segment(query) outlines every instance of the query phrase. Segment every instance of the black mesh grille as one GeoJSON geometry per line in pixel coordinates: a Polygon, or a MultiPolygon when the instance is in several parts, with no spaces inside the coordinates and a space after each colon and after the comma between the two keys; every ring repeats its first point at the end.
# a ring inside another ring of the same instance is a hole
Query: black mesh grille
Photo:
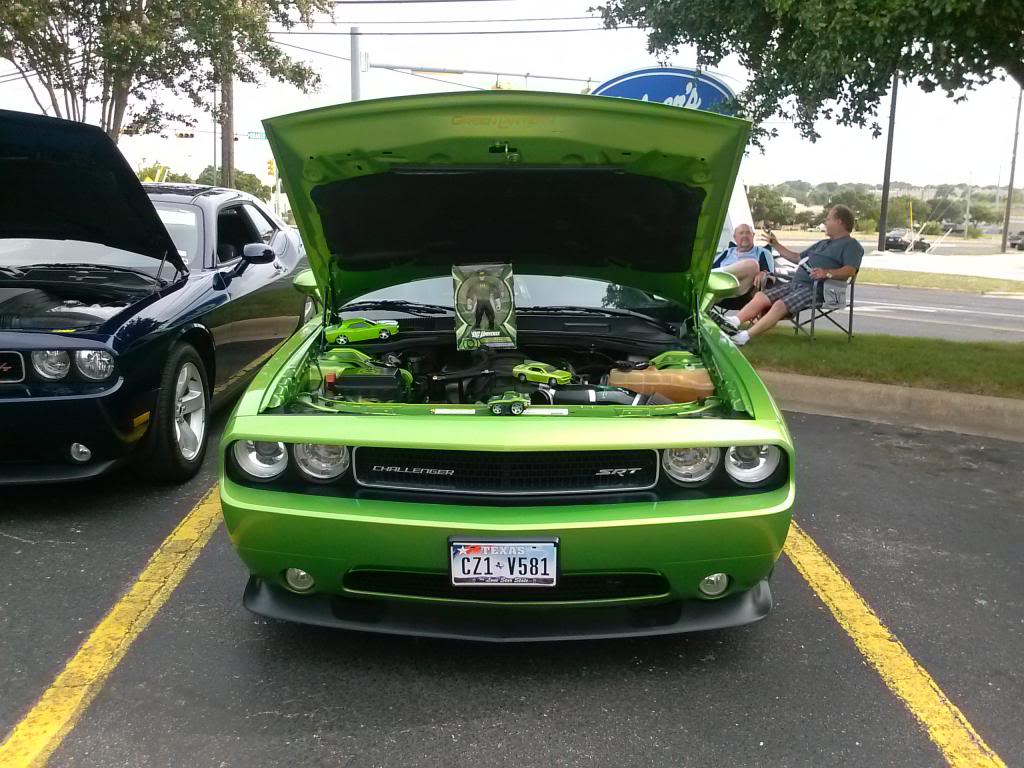
{"type": "Polygon", "coordinates": [[[355,450],[355,477],[362,486],[454,493],[511,494],[589,493],[645,489],[656,485],[658,473],[658,453],[652,450],[531,452],[448,451],[362,447],[355,450]]]}
{"type": "Polygon", "coordinates": [[[448,573],[432,573],[360,569],[347,572],[344,578],[344,588],[356,591],[384,594],[445,599],[546,602],[557,601],[578,601],[654,597],[666,594],[670,590],[667,581],[660,573],[607,573],[562,575],[556,587],[456,587],[451,585],[448,573]]]}

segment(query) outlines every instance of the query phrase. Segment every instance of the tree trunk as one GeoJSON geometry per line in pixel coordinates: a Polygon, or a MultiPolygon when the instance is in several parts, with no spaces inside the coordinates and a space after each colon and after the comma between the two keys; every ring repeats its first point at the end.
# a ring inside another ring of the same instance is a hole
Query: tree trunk
{"type": "Polygon", "coordinates": [[[229,67],[225,67],[225,73],[221,81],[221,113],[222,117],[221,124],[222,131],[221,144],[221,161],[222,167],[221,184],[226,187],[235,187],[233,108],[233,70],[229,67]]]}

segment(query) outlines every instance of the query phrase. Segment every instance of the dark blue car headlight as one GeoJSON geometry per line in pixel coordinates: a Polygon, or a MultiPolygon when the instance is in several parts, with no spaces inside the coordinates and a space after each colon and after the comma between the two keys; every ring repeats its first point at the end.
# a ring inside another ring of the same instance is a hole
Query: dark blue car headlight
{"type": "Polygon", "coordinates": [[[57,381],[66,377],[71,367],[70,357],[65,350],[38,350],[31,353],[32,366],[36,374],[46,381],[57,381]]]}
{"type": "Polygon", "coordinates": [[[75,366],[81,376],[90,381],[102,381],[110,377],[114,371],[114,356],[106,350],[80,350],[75,352],[75,366]]]}

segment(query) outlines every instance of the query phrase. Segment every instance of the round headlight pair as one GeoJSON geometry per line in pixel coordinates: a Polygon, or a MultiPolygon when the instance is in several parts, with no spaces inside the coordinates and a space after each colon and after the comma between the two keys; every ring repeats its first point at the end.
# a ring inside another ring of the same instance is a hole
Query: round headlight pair
{"type": "MultiPolygon", "coordinates": [[[[112,354],[105,350],[78,350],[74,352],[74,365],[83,378],[92,381],[101,381],[110,377],[114,370],[114,359],[112,354]]],[[[34,371],[42,378],[51,381],[61,380],[67,376],[71,367],[71,357],[66,350],[42,350],[32,352],[31,357],[34,371]]]]}
{"type": "MultiPolygon", "coordinates": [[[[292,446],[292,455],[299,473],[306,479],[315,482],[331,482],[347,471],[350,465],[350,453],[347,446],[319,444],[297,444],[292,446]]],[[[233,448],[234,458],[240,470],[254,480],[265,482],[279,477],[289,465],[289,452],[284,443],[261,441],[237,441],[233,448]]]]}
{"type": "Polygon", "coordinates": [[[755,486],[769,479],[780,465],[782,453],[777,446],[762,445],[758,446],[733,446],[724,450],[724,460],[722,448],[714,447],[665,449],[662,455],[662,466],[667,475],[678,484],[690,487],[697,487],[711,480],[720,464],[724,464],[725,470],[731,479],[741,486],[755,486]]]}

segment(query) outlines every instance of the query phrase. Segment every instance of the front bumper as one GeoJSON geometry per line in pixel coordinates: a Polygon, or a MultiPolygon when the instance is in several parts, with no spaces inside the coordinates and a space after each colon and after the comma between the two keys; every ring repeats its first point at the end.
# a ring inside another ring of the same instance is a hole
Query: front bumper
{"type": "Polygon", "coordinates": [[[327,497],[256,489],[222,478],[222,507],[232,542],[253,576],[245,592],[245,606],[262,615],[321,625],[377,632],[496,641],[545,640],[663,634],[734,626],[762,619],[772,608],[768,579],[780,554],[789,527],[794,485],[745,496],[663,502],[649,501],[561,506],[494,507],[327,497]],[[578,596],[540,599],[509,592],[497,599],[451,590],[430,594],[353,587],[349,575],[370,571],[422,575],[435,579],[448,572],[448,537],[554,537],[559,539],[561,577],[646,573],[662,577],[665,586],[648,594],[578,596]],[[314,593],[299,595],[287,590],[282,573],[291,566],[307,571],[317,581],[314,593]],[[719,571],[730,575],[730,588],[721,598],[708,600],[697,589],[702,577],[719,571]]]}
{"type": "Polygon", "coordinates": [[[146,397],[127,396],[119,382],[101,394],[60,397],[17,397],[14,391],[0,392],[0,423],[4,428],[4,441],[0,448],[0,485],[45,483],[79,480],[100,475],[125,462],[148,426],[148,420],[138,420],[138,414],[148,414],[150,404],[155,401],[155,393],[147,393],[146,397]],[[70,459],[69,448],[74,441],[90,447],[93,456],[87,463],[75,463],[70,459]]]}
{"type": "Polygon", "coordinates": [[[386,599],[371,601],[327,594],[299,595],[252,576],[246,586],[243,599],[245,607],[257,614],[277,619],[342,629],[411,636],[493,642],[526,642],[606,639],[620,637],[651,636],[734,627],[755,622],[767,616],[773,605],[768,580],[762,580],[749,590],[714,601],[676,601],[645,605],[615,605],[551,609],[543,611],[515,611],[478,607],[470,611],[451,605],[426,605],[386,599]]]}

